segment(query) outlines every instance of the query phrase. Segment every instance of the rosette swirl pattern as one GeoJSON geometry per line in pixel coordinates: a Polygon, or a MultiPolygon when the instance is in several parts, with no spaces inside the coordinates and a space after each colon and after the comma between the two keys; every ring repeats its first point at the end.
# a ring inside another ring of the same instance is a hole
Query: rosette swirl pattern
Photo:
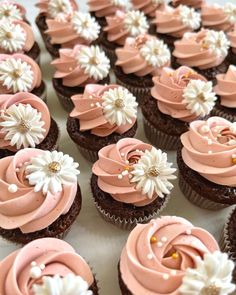
{"type": "Polygon", "coordinates": [[[183,160],[187,166],[201,175],[208,180],[217,184],[235,187],[236,185],[236,130],[235,125],[227,120],[219,117],[212,117],[205,121],[195,121],[190,124],[190,130],[181,136],[181,140],[183,145],[182,154],[183,160]]]}
{"type": "Polygon", "coordinates": [[[204,254],[208,253],[212,253],[218,250],[218,246],[216,241],[208,232],[203,229],[195,227],[189,222],[182,218],[165,216],[152,221],[144,225],[139,225],[132,231],[122,252],[120,262],[120,270],[122,279],[130,291],[134,294],[144,295],[148,294],[152,295],[163,294],[178,294],[178,290],[182,284],[182,281],[187,269],[196,267],[197,257],[203,258],[204,254]]]}
{"type": "Polygon", "coordinates": [[[116,1],[110,0],[88,0],[89,11],[95,13],[96,17],[104,17],[113,15],[119,10],[125,10],[127,5],[127,1],[125,0],[120,0],[116,1]]]}
{"type": "Polygon", "coordinates": [[[147,15],[151,17],[155,17],[155,12],[160,9],[160,10],[164,8],[164,1],[162,0],[131,0],[133,7],[135,10],[139,10],[143,11],[145,15],[147,15]]]}

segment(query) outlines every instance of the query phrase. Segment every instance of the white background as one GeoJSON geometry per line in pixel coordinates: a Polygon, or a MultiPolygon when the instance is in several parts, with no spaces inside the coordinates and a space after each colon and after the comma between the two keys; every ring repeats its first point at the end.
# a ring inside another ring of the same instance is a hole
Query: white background
{"type": "MultiPolygon", "coordinates": [[[[38,11],[34,6],[37,1],[27,0],[15,0],[26,7],[27,11],[27,17],[32,24],[37,42],[39,42],[41,49],[41,65],[43,72],[43,78],[47,83],[48,104],[52,115],[59,125],[61,131],[60,150],[73,156],[80,164],[81,175],[79,177],[79,181],[83,195],[83,203],[82,210],[66,239],[89,263],[93,268],[94,273],[99,281],[100,295],[116,295],[120,294],[117,277],[117,265],[122,248],[125,244],[129,232],[118,229],[114,226],[104,221],[98,214],[93,203],[91,195],[89,182],[91,174],[91,164],[84,159],[79,153],[75,145],[70,139],[66,131],[66,124],[67,114],[59,104],[51,83],[51,79],[54,71],[50,64],[51,58],[45,49],[37,28],[34,23],[38,11]]],[[[171,199],[162,215],[175,215],[184,217],[188,219],[196,225],[203,227],[214,235],[218,241],[222,231],[223,225],[231,209],[226,209],[221,211],[215,212],[200,209],[189,203],[182,195],[178,187],[177,181],[175,181],[175,189],[173,190],[171,199]]],[[[13,251],[18,248],[17,246],[5,241],[0,238],[0,260],[13,251]]],[[[143,130],[141,117],[139,113],[139,128],[136,137],[147,142],[143,130]]],[[[86,10],[85,0],[77,0],[81,10],[86,10]]],[[[174,162],[175,167],[175,152],[169,153],[169,160],[174,162]]],[[[211,3],[222,3],[226,1],[219,1],[207,0],[211,3]]]]}

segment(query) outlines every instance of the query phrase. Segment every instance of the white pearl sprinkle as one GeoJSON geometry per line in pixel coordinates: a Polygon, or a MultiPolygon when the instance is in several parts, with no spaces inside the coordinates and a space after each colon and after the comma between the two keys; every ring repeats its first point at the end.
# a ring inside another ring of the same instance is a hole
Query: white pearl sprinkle
{"type": "Polygon", "coordinates": [[[94,97],[91,95],[89,95],[89,98],[92,99],[94,97]]]}
{"type": "Polygon", "coordinates": [[[130,173],[126,170],[125,170],[123,171],[122,172],[123,177],[124,176],[130,173]]]}
{"type": "Polygon", "coordinates": [[[121,155],[123,157],[126,155],[122,152],[121,155]]]}
{"type": "Polygon", "coordinates": [[[136,152],[139,152],[141,150],[137,149],[136,148],[136,152]]]}
{"type": "Polygon", "coordinates": [[[171,272],[171,275],[176,275],[177,273],[177,271],[175,270],[171,270],[170,274],[171,272]]]}
{"type": "Polygon", "coordinates": [[[31,266],[36,266],[37,264],[34,260],[32,263],[31,261],[31,266]]]}
{"type": "Polygon", "coordinates": [[[8,186],[8,190],[10,193],[14,193],[17,192],[18,188],[17,185],[13,184],[11,184],[8,186]]]}
{"type": "Polygon", "coordinates": [[[163,245],[163,243],[162,242],[158,242],[157,245],[157,247],[161,248],[163,245]]]}
{"type": "Polygon", "coordinates": [[[69,67],[69,71],[72,71],[74,69],[71,67],[69,67]]]}
{"type": "Polygon", "coordinates": [[[187,235],[191,235],[192,231],[189,229],[187,229],[186,232],[187,235]]]}
{"type": "Polygon", "coordinates": [[[122,179],[123,177],[120,173],[118,176],[118,179],[122,179]]]}
{"type": "Polygon", "coordinates": [[[40,267],[36,266],[33,266],[30,271],[30,277],[34,279],[40,278],[42,274],[42,269],[41,271],[40,267]]]}
{"type": "Polygon", "coordinates": [[[207,136],[203,136],[204,139],[207,140],[209,139],[207,136]]]}
{"type": "Polygon", "coordinates": [[[209,126],[205,125],[203,127],[202,125],[201,131],[205,133],[209,132],[210,130],[209,126]]]}
{"type": "Polygon", "coordinates": [[[236,158],[236,154],[234,154],[233,153],[232,158],[236,158]]]}
{"type": "Polygon", "coordinates": [[[169,278],[169,274],[163,274],[163,278],[164,280],[168,280],[169,278]]]}
{"type": "Polygon", "coordinates": [[[127,160],[124,161],[126,162],[124,163],[129,164],[129,161],[127,160]]]}
{"type": "Polygon", "coordinates": [[[162,237],[161,240],[161,241],[165,243],[166,241],[167,243],[167,238],[166,237],[162,237]]]}
{"type": "Polygon", "coordinates": [[[211,149],[209,152],[208,150],[208,154],[212,154],[212,153],[211,149]]]}
{"type": "Polygon", "coordinates": [[[41,270],[44,270],[45,269],[45,265],[43,264],[41,264],[40,267],[41,270]]]}
{"type": "Polygon", "coordinates": [[[16,168],[15,171],[18,172],[21,170],[18,168],[16,168]]]}
{"type": "Polygon", "coordinates": [[[93,107],[94,107],[94,103],[91,103],[90,106],[93,107]]]}
{"type": "Polygon", "coordinates": [[[101,106],[99,102],[96,102],[96,106],[99,107],[101,106]]]}
{"type": "Polygon", "coordinates": [[[153,257],[153,256],[151,253],[147,255],[147,257],[150,261],[153,257]]]}
{"type": "Polygon", "coordinates": [[[208,140],[208,145],[212,145],[213,143],[211,139],[208,140]]]}
{"type": "Polygon", "coordinates": [[[131,179],[133,177],[132,174],[129,174],[129,179],[131,179]]]}

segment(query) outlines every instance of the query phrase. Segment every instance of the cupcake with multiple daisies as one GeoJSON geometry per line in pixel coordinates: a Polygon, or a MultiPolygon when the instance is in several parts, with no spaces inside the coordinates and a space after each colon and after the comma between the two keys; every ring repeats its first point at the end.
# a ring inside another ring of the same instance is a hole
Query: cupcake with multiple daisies
{"type": "Polygon", "coordinates": [[[157,10],[161,10],[164,8],[165,0],[131,0],[132,7],[133,9],[142,11],[148,18],[150,20],[155,17],[155,13],[157,10]]]}
{"type": "Polygon", "coordinates": [[[1,0],[0,13],[0,21],[6,22],[10,21],[23,21],[28,22],[26,18],[26,11],[24,7],[18,3],[13,1],[3,0],[2,2],[1,0]]]}
{"type": "Polygon", "coordinates": [[[129,236],[121,254],[118,269],[119,283],[122,295],[130,295],[134,294],[143,295],[149,294],[152,295],[161,294],[165,295],[170,294],[209,294],[231,294],[235,289],[235,285],[232,281],[232,274],[234,267],[234,262],[230,259],[226,253],[220,252],[219,247],[214,237],[204,229],[194,226],[190,222],[183,218],[172,216],[163,216],[163,217],[151,220],[149,224],[140,224],[135,227],[129,236]]]}
{"type": "Polygon", "coordinates": [[[228,36],[230,43],[230,49],[228,57],[229,61],[232,65],[235,65],[236,63],[236,24],[230,32],[228,32],[228,36]]]}
{"type": "Polygon", "coordinates": [[[201,9],[203,4],[205,4],[205,0],[171,0],[170,5],[174,7],[176,7],[180,5],[185,5],[193,8],[196,9],[200,10],[201,9]]]}
{"type": "Polygon", "coordinates": [[[173,163],[169,163],[167,159],[167,154],[156,148],[139,140],[130,138],[123,138],[115,144],[108,145],[99,151],[99,160],[93,165],[92,170],[91,187],[94,201],[97,209],[103,218],[107,221],[123,229],[131,229],[138,223],[146,223],[156,215],[162,211],[169,199],[169,195],[174,185],[170,182],[176,178],[174,174],[176,169],[171,167],[173,163]]]}
{"type": "Polygon", "coordinates": [[[213,90],[212,82],[207,81],[205,78],[190,68],[185,66],[182,66],[175,70],[168,68],[163,68],[161,75],[153,78],[154,86],[151,90],[151,95],[146,97],[142,106],[143,119],[145,135],[152,144],[166,150],[176,150],[180,142],[180,135],[188,131],[189,123],[195,120],[208,117],[215,104],[217,98],[213,90]]]}
{"type": "Polygon", "coordinates": [[[78,166],[71,157],[60,152],[54,151],[46,151],[34,148],[19,150],[15,155],[6,157],[0,160],[0,201],[0,236],[14,243],[26,244],[33,240],[46,237],[63,238],[67,233],[80,212],[82,200],[80,188],[78,184],[77,177],[79,173],[78,166]]]}
{"type": "Polygon", "coordinates": [[[59,100],[61,104],[65,110],[70,111],[73,109],[74,105],[71,99],[72,96],[83,93],[85,88],[85,84],[97,83],[102,85],[110,83],[109,73],[110,67],[110,62],[103,51],[97,46],[93,46],[77,45],[72,49],[62,49],[59,51],[60,57],[52,62],[52,64],[56,69],[53,80],[53,86],[57,94],[59,100]]]}
{"type": "Polygon", "coordinates": [[[98,295],[98,286],[94,275],[88,264],[67,242],[53,238],[43,238],[31,242],[20,249],[12,253],[0,262],[0,271],[1,275],[0,282],[0,293],[5,295],[20,294],[30,294],[39,295],[46,294],[69,295],[98,295]]]}
{"type": "Polygon", "coordinates": [[[205,121],[199,120],[191,123],[188,131],[181,136],[182,147],[178,148],[177,159],[179,170],[179,185],[182,192],[189,201],[197,206],[210,210],[217,210],[235,205],[235,194],[236,178],[235,174],[236,166],[236,129],[235,124],[221,117],[212,117],[205,121]]]}

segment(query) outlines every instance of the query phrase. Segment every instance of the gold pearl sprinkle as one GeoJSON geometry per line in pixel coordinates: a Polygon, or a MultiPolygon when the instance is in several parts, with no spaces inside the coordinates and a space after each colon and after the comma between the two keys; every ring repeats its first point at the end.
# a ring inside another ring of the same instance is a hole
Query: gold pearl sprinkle
{"type": "Polygon", "coordinates": [[[119,109],[124,108],[125,105],[123,100],[121,99],[116,99],[115,102],[115,107],[119,108],[121,108],[119,109]]]}
{"type": "Polygon", "coordinates": [[[22,71],[16,70],[12,73],[13,78],[18,79],[20,76],[21,78],[22,73],[20,72],[22,71]]]}
{"type": "Polygon", "coordinates": [[[7,39],[11,39],[13,37],[11,32],[6,32],[5,36],[7,39]]]}
{"type": "Polygon", "coordinates": [[[4,16],[9,17],[10,15],[10,10],[8,9],[4,11],[4,16]]]}
{"type": "Polygon", "coordinates": [[[150,239],[150,243],[153,244],[157,243],[157,237],[156,236],[152,236],[150,239]]]}
{"type": "Polygon", "coordinates": [[[55,173],[59,172],[61,170],[61,166],[59,162],[54,161],[52,162],[48,165],[48,170],[49,168],[50,172],[55,173]]]}
{"type": "Polygon", "coordinates": [[[99,63],[96,58],[97,57],[91,57],[89,63],[92,65],[98,65],[99,63]]]}
{"type": "Polygon", "coordinates": [[[214,285],[211,285],[207,286],[202,289],[201,294],[206,295],[219,295],[221,290],[220,288],[213,284],[214,285]]]}
{"type": "Polygon", "coordinates": [[[176,260],[177,259],[179,258],[179,254],[176,252],[172,254],[172,259],[176,260]]]}
{"type": "Polygon", "coordinates": [[[157,177],[159,174],[158,168],[154,166],[150,168],[149,169],[147,173],[149,176],[153,177],[157,177]]]}
{"type": "Polygon", "coordinates": [[[234,158],[232,158],[232,164],[236,165],[236,157],[234,158]]]}
{"type": "Polygon", "coordinates": [[[31,127],[27,121],[23,120],[21,120],[19,124],[19,128],[21,133],[25,133],[31,129],[31,127]]]}

